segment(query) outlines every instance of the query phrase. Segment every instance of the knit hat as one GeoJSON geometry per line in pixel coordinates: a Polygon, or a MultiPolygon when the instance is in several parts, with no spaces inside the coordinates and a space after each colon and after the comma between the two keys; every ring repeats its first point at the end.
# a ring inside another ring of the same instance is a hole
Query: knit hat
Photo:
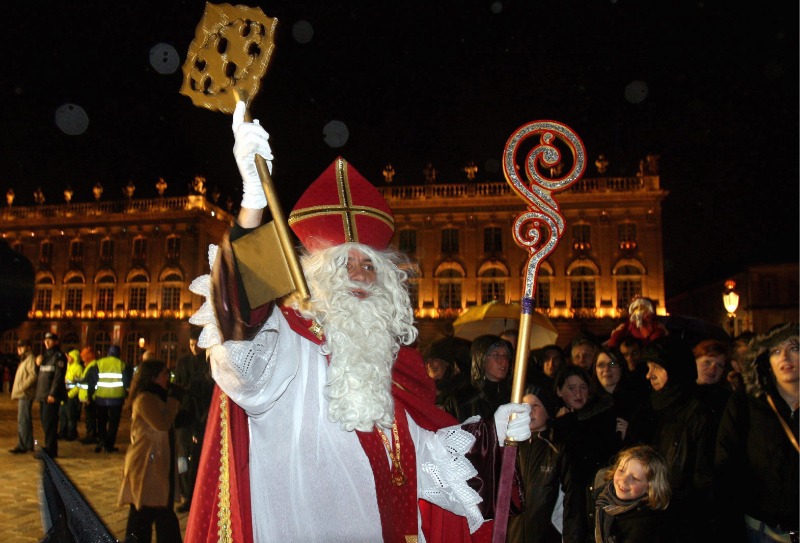
{"type": "Polygon", "coordinates": [[[695,382],[697,378],[697,366],[691,348],[688,343],[676,336],[669,335],[657,339],[648,344],[643,350],[642,361],[655,363],[667,370],[668,382],[679,383],[695,382]]]}
{"type": "Polygon", "coordinates": [[[57,334],[51,332],[47,332],[44,337],[44,339],[51,339],[55,341],[56,341],[59,339],[57,334]]]}
{"type": "Polygon", "coordinates": [[[394,231],[394,219],[390,208],[377,189],[342,157],[338,157],[306,190],[300,198],[289,216],[288,223],[306,249],[313,252],[349,242],[361,243],[377,250],[386,249],[394,231]]]}
{"type": "Polygon", "coordinates": [[[115,345],[111,345],[108,350],[108,356],[119,358],[120,354],[120,350],[119,346],[115,345]]]}
{"type": "Polygon", "coordinates": [[[548,419],[555,419],[559,406],[559,400],[553,393],[546,388],[541,387],[537,385],[529,385],[525,390],[525,395],[531,394],[537,397],[547,411],[548,419]]]}

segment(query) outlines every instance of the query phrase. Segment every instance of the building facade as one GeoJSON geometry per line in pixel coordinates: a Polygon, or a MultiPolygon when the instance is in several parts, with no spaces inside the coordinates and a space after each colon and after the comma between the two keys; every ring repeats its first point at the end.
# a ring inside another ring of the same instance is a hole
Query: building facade
{"type": "MultiPolygon", "coordinates": [[[[137,361],[146,348],[171,364],[187,350],[190,327],[188,319],[204,300],[188,291],[193,278],[208,272],[207,245],[218,242],[232,223],[232,215],[198,194],[181,197],[117,201],[7,208],[1,212],[0,234],[13,249],[27,257],[35,268],[35,293],[26,323],[2,335],[2,352],[12,352],[17,338],[29,338],[37,350],[46,331],[58,332],[64,347],[91,345],[101,354],[112,344],[119,345],[126,360],[137,361]]],[[[661,189],[658,173],[650,170],[631,177],[585,177],[556,197],[566,222],[566,231],[555,251],[541,263],[535,297],[537,310],[548,316],[559,331],[558,344],[565,347],[579,330],[606,337],[624,316],[629,302],[639,294],[653,300],[659,314],[666,314],[664,299],[661,204],[667,192],[661,189]]],[[[430,180],[426,184],[401,186],[388,183],[379,188],[395,215],[394,248],[408,255],[417,269],[411,284],[412,302],[420,331],[420,346],[452,331],[452,321],[467,308],[493,300],[520,301],[528,253],[515,244],[512,232],[515,219],[527,207],[504,182],[435,183],[430,180]]]]}
{"type": "Polygon", "coordinates": [[[219,241],[232,223],[232,216],[199,194],[188,196],[91,203],[10,207],[0,211],[0,233],[9,246],[30,260],[35,270],[34,296],[27,321],[16,329],[4,332],[0,346],[5,353],[13,353],[17,338],[30,339],[35,350],[41,349],[44,333],[58,333],[63,348],[91,346],[104,356],[111,344],[120,346],[123,360],[136,364],[146,348],[171,365],[188,350],[190,327],[188,319],[204,301],[188,289],[193,278],[209,272],[208,245],[219,241]]]}
{"type": "MultiPolygon", "coordinates": [[[[535,298],[537,310],[547,315],[559,330],[559,344],[564,347],[578,331],[588,331],[600,337],[607,336],[626,314],[627,308],[634,296],[644,296],[653,300],[660,316],[665,314],[661,203],[668,193],[660,187],[660,179],[656,172],[629,177],[585,177],[567,190],[556,194],[566,225],[565,233],[556,249],[540,266],[535,298]]],[[[507,183],[469,182],[457,184],[430,184],[411,186],[383,186],[380,190],[395,213],[396,229],[392,245],[409,256],[418,269],[412,287],[412,301],[418,319],[422,343],[450,332],[449,325],[464,309],[493,300],[508,302],[519,301],[522,295],[525,267],[529,254],[515,243],[513,236],[514,220],[527,207],[507,183]]]]}

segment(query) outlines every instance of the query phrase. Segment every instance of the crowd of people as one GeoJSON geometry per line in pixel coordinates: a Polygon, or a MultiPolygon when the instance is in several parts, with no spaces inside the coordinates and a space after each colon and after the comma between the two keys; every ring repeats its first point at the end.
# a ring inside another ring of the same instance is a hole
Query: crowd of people
{"type": "MultiPolygon", "coordinates": [[[[798,524],[798,401],[799,385],[798,324],[778,325],[760,335],[748,334],[727,342],[714,338],[689,340],[653,325],[647,334],[617,333],[604,341],[588,333],[575,337],[564,350],[554,344],[530,351],[524,400],[531,405],[531,439],[519,447],[519,464],[527,498],[524,513],[510,521],[508,541],[530,542],[739,541],[796,541],[798,524]]],[[[512,345],[497,335],[484,335],[473,339],[469,358],[457,338],[444,338],[429,345],[424,354],[428,374],[437,382],[437,404],[461,420],[473,412],[473,406],[508,401],[512,345]]],[[[617,331],[639,329],[627,323],[617,331]]]]}
{"type": "Polygon", "coordinates": [[[49,331],[45,336],[42,353],[35,356],[29,340],[19,340],[17,346],[18,362],[14,369],[11,396],[18,404],[18,443],[9,452],[16,455],[31,452],[38,457],[43,453],[36,451],[32,415],[34,402],[39,402],[39,411],[44,438],[39,448],[51,458],[59,458],[58,441],[74,441],[93,446],[95,453],[118,453],[117,436],[126,401],[130,411],[131,434],[126,453],[118,505],[131,507],[125,541],[148,542],[154,525],[159,542],[173,543],[182,539],[175,511],[186,512],[190,508],[213,387],[209,366],[203,351],[197,347],[197,330],[189,340],[189,353],[179,359],[171,371],[164,362],[150,358],[135,365],[121,361],[119,347],[113,344],[101,358],[93,347],[62,351],[58,335],[49,331]],[[83,420],[83,433],[78,429],[83,420]]]}
{"type": "Polygon", "coordinates": [[[245,122],[245,103],[238,103],[233,116],[234,154],[243,182],[243,201],[236,222],[219,245],[209,247],[210,274],[196,279],[190,289],[207,300],[189,322],[203,329],[171,376],[164,362],[144,356],[131,383],[115,346],[102,359],[90,350],[61,352],[56,334],[46,334],[44,354],[33,358],[28,343],[19,342],[20,365],[12,394],[19,400],[19,443],[13,454],[32,450],[31,402],[39,401],[46,454],[58,456],[59,412],[63,409],[62,439],[76,439],[82,405],[94,451],[113,453],[122,405],[131,401],[131,443],[126,452],[118,505],[130,507],[125,542],[151,541],[154,525],[159,543],[182,541],[174,508],[189,508],[186,543],[293,541],[490,541],[494,532],[510,542],[620,543],[718,541],[798,541],[798,412],[800,359],[797,323],[782,324],[757,336],[689,343],[660,324],[649,301],[638,297],[629,308],[630,319],[603,340],[586,333],[534,350],[518,346],[517,330],[463,340],[450,336],[419,349],[407,284],[409,263],[387,247],[395,229],[391,211],[380,193],[349,163],[339,156],[302,195],[288,221],[303,247],[299,263],[308,285],[308,298],[299,291],[259,305],[250,301],[270,279],[261,273],[279,258],[273,230],[261,223],[268,203],[261,182],[273,159],[266,133],[257,121],[245,122]],[[529,351],[523,402],[512,403],[510,377],[518,347],[529,351]],[[500,473],[509,455],[518,459],[508,487],[500,473]],[[507,504],[510,516],[507,526],[494,523],[507,504]]]}

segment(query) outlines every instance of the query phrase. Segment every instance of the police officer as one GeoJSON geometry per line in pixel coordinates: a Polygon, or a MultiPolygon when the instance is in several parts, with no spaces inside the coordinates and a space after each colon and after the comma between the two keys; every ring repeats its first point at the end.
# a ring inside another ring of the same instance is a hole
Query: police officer
{"type": "Polygon", "coordinates": [[[59,340],[57,334],[48,331],[44,339],[45,352],[36,359],[39,369],[37,384],[37,390],[35,400],[40,402],[40,418],[45,437],[43,449],[51,458],[56,458],[58,454],[58,442],[57,438],[60,403],[67,398],[65,382],[66,364],[66,359],[59,347],[59,340]]]}

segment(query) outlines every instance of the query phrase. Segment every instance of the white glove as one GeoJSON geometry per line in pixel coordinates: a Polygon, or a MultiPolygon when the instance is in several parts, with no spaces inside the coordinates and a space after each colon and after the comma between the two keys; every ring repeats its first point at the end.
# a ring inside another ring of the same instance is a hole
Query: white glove
{"type": "Polygon", "coordinates": [[[507,436],[517,442],[527,441],[531,436],[530,423],[530,405],[526,403],[508,403],[500,406],[495,413],[494,417],[495,421],[495,426],[499,444],[503,446],[507,436]],[[512,413],[517,414],[513,420],[508,421],[512,413]]]}
{"type": "Polygon", "coordinates": [[[236,162],[243,181],[243,190],[242,207],[253,209],[264,209],[268,204],[260,181],[255,162],[255,154],[261,155],[267,162],[269,172],[272,173],[272,165],[273,155],[268,141],[269,135],[260,125],[258,120],[248,123],[244,122],[244,115],[247,105],[240,100],[236,106],[233,115],[232,127],[235,138],[233,150],[236,162]]]}

